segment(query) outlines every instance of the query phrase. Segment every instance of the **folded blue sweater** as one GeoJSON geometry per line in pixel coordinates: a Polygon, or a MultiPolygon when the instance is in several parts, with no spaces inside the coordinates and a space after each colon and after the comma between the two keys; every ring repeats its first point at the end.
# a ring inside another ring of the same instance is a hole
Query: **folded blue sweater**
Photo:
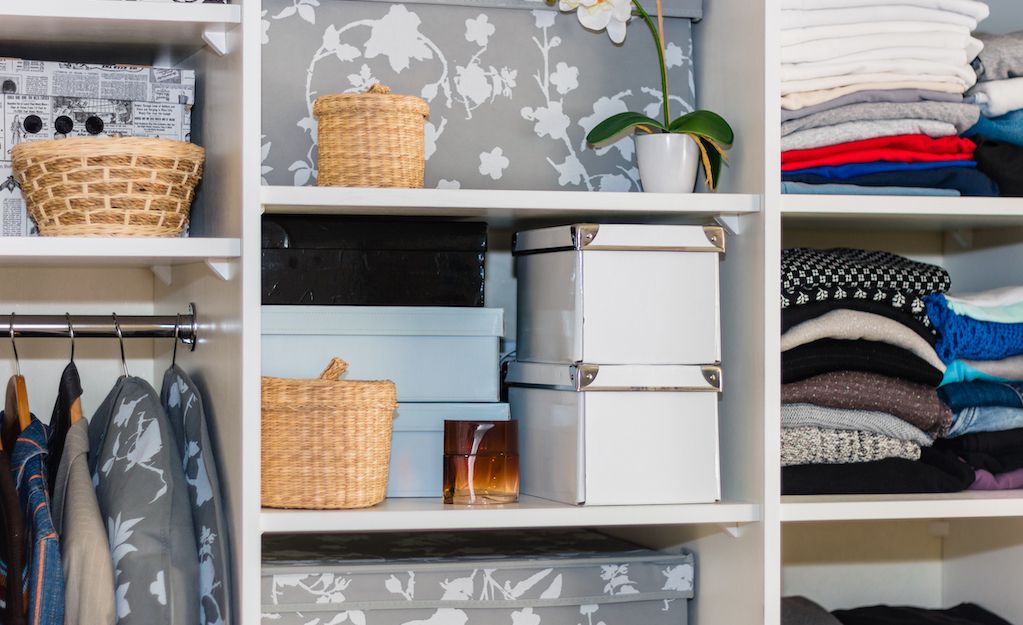
{"type": "Polygon", "coordinates": [[[977,320],[956,313],[950,308],[944,295],[939,293],[926,296],[925,301],[928,316],[933,326],[940,336],[936,346],[937,355],[947,364],[957,359],[976,360],[998,360],[1011,356],[1023,354],[1023,323],[1001,323],[977,320]]]}

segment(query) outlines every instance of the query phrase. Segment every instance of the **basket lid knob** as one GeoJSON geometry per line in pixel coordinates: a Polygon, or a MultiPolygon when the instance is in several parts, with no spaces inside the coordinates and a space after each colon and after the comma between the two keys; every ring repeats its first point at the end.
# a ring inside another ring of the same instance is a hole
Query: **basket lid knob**
{"type": "Polygon", "coordinates": [[[320,380],[337,380],[347,371],[348,363],[341,359],[336,357],[334,357],[320,375],[320,380]]]}
{"type": "Polygon", "coordinates": [[[390,93],[391,89],[387,86],[380,83],[375,83],[368,88],[367,93],[374,94],[378,94],[385,95],[390,93]]]}

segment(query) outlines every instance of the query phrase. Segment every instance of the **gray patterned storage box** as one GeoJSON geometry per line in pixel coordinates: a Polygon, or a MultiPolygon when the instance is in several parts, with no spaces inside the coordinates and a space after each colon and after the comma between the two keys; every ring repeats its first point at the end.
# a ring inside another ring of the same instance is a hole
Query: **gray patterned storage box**
{"type": "Polygon", "coordinates": [[[690,552],[672,554],[649,550],[591,530],[545,530],[381,535],[324,535],[266,536],[264,540],[261,592],[264,625],[526,625],[686,625],[688,601],[694,594],[694,559],[690,552]]]}

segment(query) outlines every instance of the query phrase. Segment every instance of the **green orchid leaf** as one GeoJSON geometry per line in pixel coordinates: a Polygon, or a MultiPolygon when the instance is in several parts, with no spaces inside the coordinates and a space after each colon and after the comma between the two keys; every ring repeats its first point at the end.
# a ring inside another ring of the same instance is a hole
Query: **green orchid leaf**
{"type": "Polygon", "coordinates": [[[712,141],[696,136],[695,139],[701,153],[701,158],[705,173],[707,188],[712,191],[716,189],[717,184],[725,157],[724,152],[721,147],[712,141]]]}
{"type": "Polygon", "coordinates": [[[639,113],[623,112],[610,117],[595,126],[587,135],[586,139],[588,143],[594,146],[599,146],[617,141],[625,135],[637,129],[647,132],[666,132],[667,130],[662,123],[639,113]]]}
{"type": "Polygon", "coordinates": [[[671,132],[688,134],[713,140],[715,144],[726,149],[730,147],[734,140],[734,133],[729,124],[719,115],[707,110],[696,110],[673,120],[667,129],[671,132]]]}

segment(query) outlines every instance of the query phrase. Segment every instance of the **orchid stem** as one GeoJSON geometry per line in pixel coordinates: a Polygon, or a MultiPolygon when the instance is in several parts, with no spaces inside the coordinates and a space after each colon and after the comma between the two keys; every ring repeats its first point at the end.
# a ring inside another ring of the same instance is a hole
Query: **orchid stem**
{"type": "Polygon", "coordinates": [[[633,4],[648,26],[654,39],[659,61],[659,65],[663,98],[663,107],[664,123],[665,129],[669,127],[671,121],[667,75],[663,49],[660,34],[656,26],[650,16],[638,0],[633,0],[633,4]]]}

